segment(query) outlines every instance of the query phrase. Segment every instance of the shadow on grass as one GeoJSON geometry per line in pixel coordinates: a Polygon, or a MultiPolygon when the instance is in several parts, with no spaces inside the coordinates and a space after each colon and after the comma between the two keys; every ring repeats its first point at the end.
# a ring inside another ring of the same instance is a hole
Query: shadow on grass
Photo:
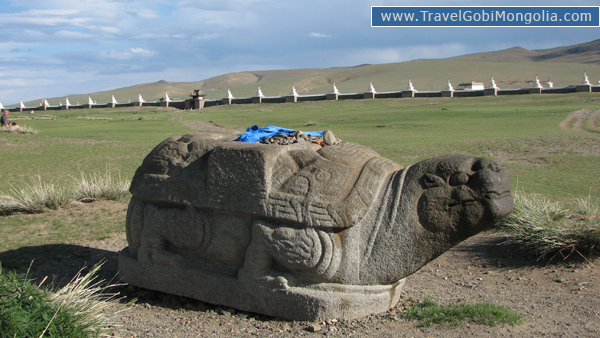
{"type": "Polygon", "coordinates": [[[554,257],[551,255],[541,259],[534,255],[523,251],[520,245],[515,243],[503,244],[507,239],[507,234],[501,231],[492,229],[466,241],[451,250],[470,253],[477,256],[489,266],[498,266],[511,268],[530,267],[536,266],[539,267],[548,265],[563,264],[580,264],[587,261],[576,253],[565,259],[559,254],[554,257]]]}
{"type": "Polygon", "coordinates": [[[55,286],[62,286],[67,283],[82,269],[85,273],[96,264],[104,260],[105,262],[98,273],[98,280],[113,281],[113,283],[117,282],[118,263],[118,252],[104,250],[76,245],[62,244],[49,244],[47,245],[23,247],[18,249],[2,252],[0,252],[0,260],[3,270],[13,270],[20,274],[27,274],[29,278],[39,283],[45,277],[49,278],[43,283],[45,285],[54,281],[55,286]]]}

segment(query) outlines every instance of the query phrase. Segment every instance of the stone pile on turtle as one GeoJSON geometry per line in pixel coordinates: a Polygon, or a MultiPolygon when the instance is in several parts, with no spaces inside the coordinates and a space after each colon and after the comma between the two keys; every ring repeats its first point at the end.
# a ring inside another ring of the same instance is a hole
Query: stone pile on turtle
{"type": "Polygon", "coordinates": [[[296,143],[310,142],[318,144],[322,146],[334,145],[339,143],[342,141],[335,137],[333,133],[329,130],[325,130],[322,136],[318,135],[308,135],[299,129],[298,131],[291,132],[288,134],[284,133],[280,133],[273,136],[272,137],[266,136],[261,139],[260,143],[266,144],[283,145],[288,145],[296,143]]]}
{"type": "Polygon", "coordinates": [[[330,146],[340,144],[341,140],[336,137],[330,130],[320,131],[304,131],[272,126],[260,127],[254,124],[254,126],[247,128],[245,133],[241,134],[235,141],[249,143],[257,143],[277,145],[287,145],[305,143],[313,143],[322,146],[330,146]]]}

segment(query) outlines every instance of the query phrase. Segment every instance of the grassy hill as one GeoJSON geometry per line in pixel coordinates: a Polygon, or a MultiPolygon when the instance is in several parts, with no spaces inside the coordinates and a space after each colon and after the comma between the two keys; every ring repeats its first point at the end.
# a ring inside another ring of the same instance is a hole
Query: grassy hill
{"type": "MultiPolygon", "coordinates": [[[[109,103],[113,94],[119,103],[136,100],[139,92],[148,101],[159,100],[167,91],[171,99],[185,99],[196,89],[201,89],[208,99],[224,97],[229,87],[235,97],[250,97],[255,95],[259,85],[266,96],[275,96],[288,95],[294,85],[299,94],[322,94],[330,92],[334,82],[341,92],[349,93],[366,91],[371,80],[377,91],[396,91],[405,89],[410,77],[416,89],[423,91],[444,89],[448,78],[454,85],[473,80],[488,83],[492,75],[500,88],[518,88],[531,86],[536,75],[543,81],[549,78],[558,86],[572,85],[580,83],[584,70],[590,76],[590,80],[595,84],[600,78],[600,39],[588,43],[542,50],[529,50],[518,47],[492,52],[478,53],[443,59],[423,59],[406,62],[317,69],[273,70],[239,72],[226,74],[195,82],[168,82],[163,80],[97,93],[67,96],[72,104],[86,102],[89,95],[98,103],[109,103]]],[[[47,99],[53,105],[64,102],[64,97],[47,99]]],[[[39,105],[40,100],[25,103],[29,106],[39,105]]]]}
{"type": "Polygon", "coordinates": [[[559,47],[549,49],[533,50],[529,50],[518,47],[515,47],[499,51],[481,53],[477,53],[456,57],[457,59],[474,61],[523,62],[548,62],[571,63],[600,64],[600,39],[589,42],[575,45],[559,47]]]}

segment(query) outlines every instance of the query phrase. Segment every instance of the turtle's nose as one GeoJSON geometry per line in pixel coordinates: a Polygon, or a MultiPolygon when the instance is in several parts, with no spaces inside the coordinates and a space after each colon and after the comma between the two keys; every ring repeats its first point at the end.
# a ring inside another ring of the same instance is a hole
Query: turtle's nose
{"type": "Polygon", "coordinates": [[[491,170],[495,172],[499,172],[502,170],[501,166],[494,161],[488,159],[482,158],[483,159],[479,159],[473,164],[472,169],[472,171],[476,172],[480,170],[485,169],[491,170]]]}
{"type": "Polygon", "coordinates": [[[504,168],[494,161],[482,158],[476,160],[472,167],[473,173],[470,181],[475,186],[479,186],[487,191],[505,192],[510,190],[509,174],[504,168]]]}

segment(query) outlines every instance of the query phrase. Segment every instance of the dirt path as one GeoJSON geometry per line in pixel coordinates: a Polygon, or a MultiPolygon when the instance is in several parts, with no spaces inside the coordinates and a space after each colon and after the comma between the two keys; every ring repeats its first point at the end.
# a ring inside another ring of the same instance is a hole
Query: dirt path
{"type": "Polygon", "coordinates": [[[584,124],[585,126],[587,122],[587,126],[596,130],[600,130],[600,128],[596,124],[596,120],[600,118],[600,110],[595,110],[590,108],[586,108],[574,112],[570,114],[567,118],[560,123],[560,127],[565,130],[571,130],[581,132],[591,132],[584,129],[584,124]]]}

